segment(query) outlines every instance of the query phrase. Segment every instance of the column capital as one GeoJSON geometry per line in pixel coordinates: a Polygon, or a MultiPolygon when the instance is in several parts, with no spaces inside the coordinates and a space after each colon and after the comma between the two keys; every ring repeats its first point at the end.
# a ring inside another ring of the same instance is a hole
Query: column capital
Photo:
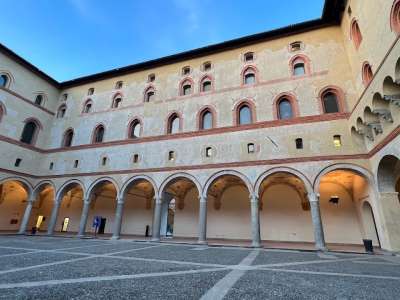
{"type": "Polygon", "coordinates": [[[259,196],[255,193],[253,193],[249,195],[250,202],[253,203],[258,203],[259,201],[259,196]]]}
{"type": "Polygon", "coordinates": [[[30,195],[27,200],[27,201],[29,204],[33,204],[34,203],[36,199],[35,195],[30,195]]]}
{"type": "Polygon", "coordinates": [[[160,196],[156,195],[155,194],[154,199],[156,206],[158,204],[162,204],[162,198],[160,196]]]}
{"type": "Polygon", "coordinates": [[[320,194],[312,192],[310,193],[308,193],[307,196],[309,200],[309,202],[319,202],[320,194]]]}
{"type": "Polygon", "coordinates": [[[91,202],[91,200],[89,196],[88,198],[84,198],[83,201],[85,205],[89,205],[91,202]]]}
{"type": "Polygon", "coordinates": [[[198,198],[200,203],[208,202],[207,201],[207,196],[201,195],[199,195],[198,198]]]}
{"type": "Polygon", "coordinates": [[[117,200],[117,204],[119,205],[123,205],[125,201],[126,200],[122,197],[115,199],[117,200]]]}

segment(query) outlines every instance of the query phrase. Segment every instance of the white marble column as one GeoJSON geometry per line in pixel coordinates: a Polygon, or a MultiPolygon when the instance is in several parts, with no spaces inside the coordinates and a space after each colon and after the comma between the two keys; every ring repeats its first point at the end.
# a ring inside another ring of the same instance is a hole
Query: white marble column
{"type": "Polygon", "coordinates": [[[24,214],[19,230],[18,234],[25,234],[27,229],[28,224],[30,219],[32,208],[35,200],[36,200],[34,196],[33,195],[28,199],[27,204],[24,213],[24,214]]]}
{"type": "Polygon", "coordinates": [[[55,228],[59,212],[60,207],[61,205],[61,201],[56,201],[58,200],[54,201],[54,205],[53,207],[51,216],[50,221],[48,227],[47,235],[53,235],[55,228]]]}
{"type": "Polygon", "coordinates": [[[308,196],[310,204],[311,213],[313,226],[314,230],[315,246],[316,249],[321,251],[325,251],[327,250],[324,237],[324,233],[323,228],[320,211],[319,199],[319,195],[318,195],[314,193],[309,193],[308,196]]]}
{"type": "Polygon", "coordinates": [[[198,243],[201,244],[207,244],[206,236],[207,232],[207,198],[204,196],[199,196],[199,230],[198,243]]]}
{"type": "Polygon", "coordinates": [[[125,199],[121,198],[117,200],[117,205],[115,217],[115,221],[114,226],[112,239],[115,240],[119,239],[120,237],[122,222],[123,213],[124,207],[124,200],[125,199]]]}
{"type": "Polygon", "coordinates": [[[156,241],[160,241],[160,232],[161,220],[162,200],[160,197],[156,196],[155,197],[154,199],[155,203],[153,221],[152,240],[153,241],[158,242],[156,241]]]}
{"type": "Polygon", "coordinates": [[[261,247],[260,227],[259,212],[259,200],[257,195],[256,194],[252,194],[251,196],[250,194],[251,210],[251,218],[252,238],[252,247],[258,248],[261,247]]]}
{"type": "Polygon", "coordinates": [[[83,237],[85,234],[87,222],[89,212],[90,208],[90,198],[84,200],[84,205],[82,211],[79,228],[79,231],[77,237],[83,237]]]}

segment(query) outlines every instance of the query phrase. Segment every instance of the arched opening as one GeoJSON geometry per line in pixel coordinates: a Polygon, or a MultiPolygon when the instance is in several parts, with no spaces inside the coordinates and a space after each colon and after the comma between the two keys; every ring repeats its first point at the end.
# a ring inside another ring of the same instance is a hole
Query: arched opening
{"type": "MultiPolygon", "coordinates": [[[[383,83],[383,100],[388,102],[391,106],[391,111],[392,115],[395,119],[400,117],[399,111],[400,105],[400,85],[393,81],[393,80],[394,79],[389,76],[387,77],[386,77],[383,83]]],[[[400,67],[400,63],[398,63],[399,65],[400,67]]]]}
{"type": "Polygon", "coordinates": [[[297,176],[291,173],[281,171],[272,174],[264,178],[260,185],[259,191],[260,225],[261,235],[261,239],[268,241],[291,242],[314,243],[314,232],[307,190],[304,182],[297,176]]]}
{"type": "MultiPolygon", "coordinates": [[[[330,249],[340,245],[348,247],[360,247],[363,243],[363,239],[368,238],[367,233],[376,232],[375,227],[367,220],[363,220],[363,206],[365,201],[371,202],[375,200],[373,190],[370,185],[369,179],[359,172],[350,168],[345,168],[337,169],[327,173],[320,178],[318,188],[322,222],[323,224],[326,242],[331,244],[330,249]]],[[[379,246],[377,237],[374,241],[374,246],[379,246]]]]}
{"type": "Polygon", "coordinates": [[[117,195],[118,193],[116,185],[111,181],[107,179],[97,181],[94,185],[89,191],[88,199],[90,200],[90,208],[87,221],[86,228],[85,232],[91,234],[97,234],[101,235],[106,234],[113,234],[114,225],[115,213],[117,205],[117,195]],[[93,222],[96,217],[99,221],[97,231],[93,226],[93,222]]]}
{"type": "Polygon", "coordinates": [[[365,86],[368,86],[371,81],[372,81],[373,77],[373,73],[371,65],[367,62],[365,62],[362,67],[362,79],[365,86]]]}
{"type": "Polygon", "coordinates": [[[245,125],[250,124],[253,122],[253,118],[252,113],[250,106],[246,103],[244,103],[237,108],[237,125],[245,125]]]}
{"type": "Polygon", "coordinates": [[[392,30],[398,35],[400,34],[400,2],[399,0],[395,0],[392,8],[391,13],[390,19],[391,25],[392,30]]]}
{"type": "Polygon", "coordinates": [[[246,85],[252,85],[256,83],[256,70],[251,67],[247,67],[243,72],[243,84],[246,85]]]}
{"type": "Polygon", "coordinates": [[[49,183],[44,183],[35,188],[34,194],[36,196],[35,201],[33,204],[32,209],[26,229],[29,231],[34,227],[36,228],[37,232],[46,232],[48,228],[55,199],[55,191],[53,185],[49,183]]]}
{"type": "Polygon", "coordinates": [[[145,178],[140,178],[131,180],[124,190],[122,196],[124,200],[124,210],[122,219],[121,234],[128,235],[142,236],[147,236],[151,235],[154,205],[154,200],[155,190],[152,182],[145,178]]]}
{"type": "Polygon", "coordinates": [[[79,231],[79,227],[84,198],[84,191],[81,185],[77,182],[71,182],[66,184],[62,187],[58,193],[58,197],[57,201],[60,201],[60,207],[58,212],[56,221],[54,231],[58,233],[76,233],[79,231]]]}
{"type": "Polygon", "coordinates": [[[183,81],[182,81],[180,85],[180,94],[181,96],[185,96],[189,95],[193,93],[193,84],[192,80],[188,79],[187,79],[183,81]]]}
{"type": "Polygon", "coordinates": [[[212,129],[214,126],[214,117],[212,111],[209,109],[204,109],[200,114],[200,120],[199,129],[202,130],[212,129]]]}
{"type": "Polygon", "coordinates": [[[167,126],[167,133],[170,134],[175,134],[180,132],[181,126],[181,122],[178,114],[177,113],[173,113],[168,119],[167,126]]]}
{"type": "Polygon", "coordinates": [[[251,230],[251,220],[250,193],[246,184],[242,178],[232,173],[222,175],[216,178],[208,185],[207,194],[207,239],[232,239],[248,243],[252,239],[251,230]]]}
{"type": "Polygon", "coordinates": [[[362,218],[362,227],[364,231],[363,234],[364,239],[368,239],[372,240],[374,246],[375,245],[380,246],[380,242],[378,237],[376,223],[372,208],[370,204],[366,201],[362,204],[361,216],[362,218]]]}
{"type": "Polygon", "coordinates": [[[32,120],[25,123],[22,133],[20,141],[23,143],[31,145],[35,144],[37,138],[39,127],[37,122],[32,120]]]}
{"type": "Polygon", "coordinates": [[[112,103],[112,108],[117,109],[115,108],[119,108],[122,103],[122,96],[118,94],[115,96],[114,97],[112,103]]]}
{"type": "Polygon", "coordinates": [[[2,87],[7,88],[9,84],[10,81],[8,76],[5,74],[0,74],[0,87],[2,87]]]}
{"type": "Polygon", "coordinates": [[[353,19],[350,26],[350,35],[356,49],[358,49],[361,44],[363,38],[361,33],[360,28],[358,24],[357,20],[353,19]]]}
{"type": "Polygon", "coordinates": [[[293,110],[291,102],[287,99],[285,98],[283,98],[278,101],[278,119],[289,119],[293,118],[293,110]]]}
{"type": "Polygon", "coordinates": [[[200,85],[200,91],[203,92],[208,92],[212,91],[212,79],[208,76],[206,76],[201,80],[200,85]]]}
{"type": "Polygon", "coordinates": [[[92,142],[93,143],[102,143],[104,139],[105,129],[103,125],[98,125],[95,129],[93,133],[92,142]]]}
{"type": "Polygon", "coordinates": [[[62,105],[58,108],[56,117],[59,118],[64,118],[65,114],[66,114],[67,106],[64,104],[62,105]]]}
{"type": "Polygon", "coordinates": [[[378,187],[380,192],[396,192],[396,189],[400,175],[400,160],[395,156],[391,155],[387,155],[382,158],[379,164],[378,169],[377,177],[378,181],[378,187]]]}
{"type": "Polygon", "coordinates": [[[187,177],[181,176],[173,178],[162,187],[162,203],[161,214],[160,237],[167,237],[197,239],[198,233],[199,198],[199,192],[197,187],[193,180],[187,177]]]}
{"type": "Polygon", "coordinates": [[[62,145],[62,147],[71,147],[72,145],[74,133],[73,129],[68,129],[64,134],[62,145]]]}
{"type": "Polygon", "coordinates": [[[133,139],[139,138],[141,135],[142,131],[142,127],[141,123],[139,119],[134,119],[129,125],[128,134],[128,138],[133,139]]]}
{"type": "Polygon", "coordinates": [[[39,94],[37,96],[36,94],[35,101],[34,103],[39,106],[41,106],[43,103],[44,99],[43,95],[39,94]]]}
{"type": "Polygon", "coordinates": [[[144,97],[144,101],[147,102],[153,102],[155,99],[155,94],[156,96],[155,89],[151,86],[149,87],[145,90],[144,97]]]}
{"type": "Polygon", "coordinates": [[[330,113],[339,113],[340,111],[339,101],[337,93],[334,91],[329,89],[329,90],[326,91],[322,93],[322,101],[323,111],[325,114],[330,113]]]}
{"type": "Polygon", "coordinates": [[[18,231],[21,224],[23,218],[26,205],[29,197],[30,191],[29,187],[23,182],[18,180],[9,180],[1,183],[0,186],[0,231],[13,232],[18,231]]]}
{"type": "Polygon", "coordinates": [[[91,100],[87,100],[84,105],[83,112],[84,113],[91,113],[92,111],[93,101],[91,100]]]}

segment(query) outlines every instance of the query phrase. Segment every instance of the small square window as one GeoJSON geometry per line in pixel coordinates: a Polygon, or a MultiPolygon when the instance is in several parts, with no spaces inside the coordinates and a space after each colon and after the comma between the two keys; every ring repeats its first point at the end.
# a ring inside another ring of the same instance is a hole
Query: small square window
{"type": "Polygon", "coordinates": [[[340,135],[335,135],[333,138],[333,142],[335,147],[338,148],[340,148],[342,146],[341,137],[340,135]]]}
{"type": "Polygon", "coordinates": [[[254,143],[251,143],[247,144],[247,150],[249,154],[254,153],[255,153],[255,147],[254,143]]]}
{"type": "Polygon", "coordinates": [[[74,162],[74,168],[77,168],[79,164],[79,162],[80,161],[76,160],[74,162]]]}
{"type": "Polygon", "coordinates": [[[182,69],[182,75],[189,75],[191,71],[190,67],[188,66],[184,67],[182,69]]]}
{"type": "Polygon", "coordinates": [[[245,54],[244,55],[244,61],[247,62],[252,62],[254,59],[254,54],[253,52],[249,52],[245,54]]]}
{"type": "Polygon", "coordinates": [[[49,170],[53,170],[54,166],[54,164],[52,161],[49,166],[49,170]]]}
{"type": "Polygon", "coordinates": [[[301,138],[297,138],[295,141],[296,145],[296,149],[303,149],[303,139],[301,138]]]}
{"type": "Polygon", "coordinates": [[[293,52],[300,51],[302,48],[302,42],[298,41],[291,43],[290,46],[290,51],[293,52]]]}
{"type": "Polygon", "coordinates": [[[123,81],[117,81],[115,87],[115,89],[121,89],[123,86],[123,81]]]}
{"type": "Polygon", "coordinates": [[[168,158],[169,161],[174,161],[175,159],[175,152],[173,151],[169,151],[168,158]]]}
{"type": "Polygon", "coordinates": [[[63,102],[64,101],[67,101],[68,97],[68,94],[66,93],[64,93],[61,98],[63,102]]]}
{"type": "Polygon", "coordinates": [[[208,157],[212,157],[213,153],[213,151],[212,147],[207,147],[205,153],[207,158],[208,157]]]}
{"type": "Polygon", "coordinates": [[[17,158],[15,162],[15,167],[19,167],[22,161],[22,159],[18,158],[17,158]]]}
{"type": "Polygon", "coordinates": [[[134,154],[133,159],[133,163],[135,163],[135,164],[139,162],[139,154],[134,154]]]}
{"type": "Polygon", "coordinates": [[[156,77],[155,74],[152,74],[148,75],[148,82],[154,82],[156,77]]]}
{"type": "Polygon", "coordinates": [[[211,62],[205,62],[203,65],[203,71],[208,72],[206,71],[210,71],[212,67],[211,62]]]}
{"type": "Polygon", "coordinates": [[[93,95],[94,93],[94,88],[89,88],[88,91],[87,95],[88,94],[89,95],[93,95]]]}

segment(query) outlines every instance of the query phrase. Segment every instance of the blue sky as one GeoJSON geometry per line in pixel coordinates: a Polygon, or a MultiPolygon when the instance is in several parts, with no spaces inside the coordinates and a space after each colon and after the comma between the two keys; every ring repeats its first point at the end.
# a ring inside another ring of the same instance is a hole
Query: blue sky
{"type": "Polygon", "coordinates": [[[250,1],[236,0],[150,0],[142,1],[128,0],[1,0],[0,21],[0,42],[57,80],[62,81],[180,52],[300,22],[321,17],[324,0],[254,0],[250,1]]]}

